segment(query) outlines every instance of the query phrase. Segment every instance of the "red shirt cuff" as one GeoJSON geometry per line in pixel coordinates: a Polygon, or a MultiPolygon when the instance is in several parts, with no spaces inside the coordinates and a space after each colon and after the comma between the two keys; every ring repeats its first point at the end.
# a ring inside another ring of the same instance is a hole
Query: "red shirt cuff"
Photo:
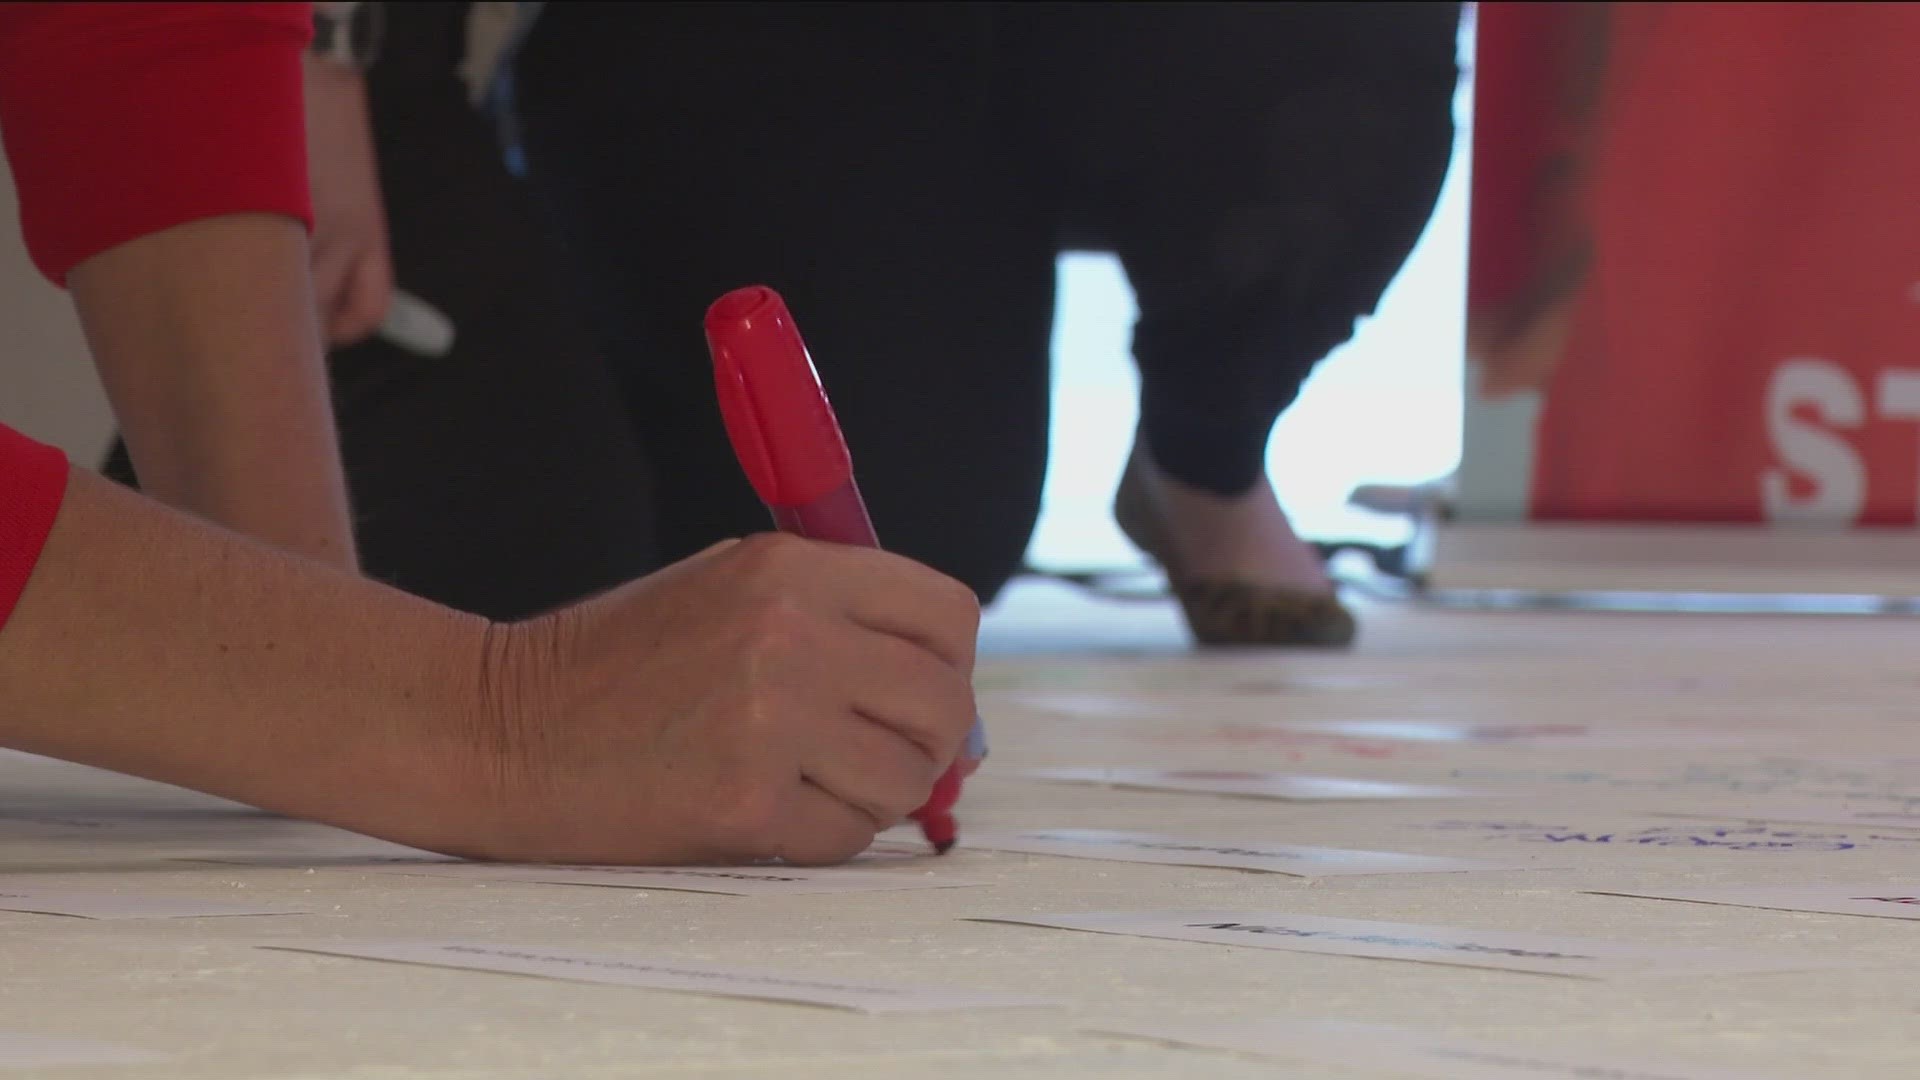
{"type": "Polygon", "coordinates": [[[242,212],[282,213],[312,226],[305,157],[302,54],[311,34],[311,4],[300,3],[0,3],[0,127],[19,193],[23,231],[32,261],[58,285],[85,259],[132,239],[200,218],[242,212]]]}
{"type": "Polygon", "coordinates": [[[68,460],[60,450],[36,442],[0,424],[0,628],[5,625],[29,579],[63,501],[69,469],[68,460]]]}

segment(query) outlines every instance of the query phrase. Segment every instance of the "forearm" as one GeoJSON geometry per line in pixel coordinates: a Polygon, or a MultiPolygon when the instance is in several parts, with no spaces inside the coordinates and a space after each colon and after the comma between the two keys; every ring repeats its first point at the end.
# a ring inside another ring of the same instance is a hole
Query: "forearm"
{"type": "Polygon", "coordinates": [[[157,499],[281,547],[342,568],[356,565],[348,506],[312,301],[306,239],[299,222],[273,214],[234,214],[193,221],[110,248],[75,267],[68,281],[97,364],[144,490],[157,499]]]}
{"type": "Polygon", "coordinates": [[[183,785],[297,816],[321,816],[352,828],[405,821],[413,799],[428,797],[481,706],[481,659],[490,625],[347,573],[307,562],[173,512],[77,468],[54,526],[17,608],[0,632],[0,745],[183,785]]]}

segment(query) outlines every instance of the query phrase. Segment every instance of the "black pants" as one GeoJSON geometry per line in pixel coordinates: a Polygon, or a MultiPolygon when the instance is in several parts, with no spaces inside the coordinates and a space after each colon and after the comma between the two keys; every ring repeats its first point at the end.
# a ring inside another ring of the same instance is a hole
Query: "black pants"
{"type": "Polygon", "coordinates": [[[519,111],[531,181],[554,216],[632,420],[659,475],[657,518],[663,556],[677,557],[766,521],[727,450],[697,316],[723,290],[760,281],[786,294],[837,408],[883,541],[992,595],[1019,565],[1037,512],[1045,464],[1048,358],[1055,256],[1066,245],[1117,250],[1139,299],[1134,349],[1142,378],[1142,436],[1172,476],[1229,495],[1258,479],[1270,429],[1312,368],[1370,312],[1427,221],[1451,152],[1457,4],[548,4],[518,64],[519,111]]]}
{"type": "MultiPolygon", "coordinates": [[[[450,314],[459,331],[452,356],[424,360],[377,340],[332,356],[336,404],[366,570],[431,599],[498,618],[520,617],[641,574],[717,539],[768,527],[723,438],[699,325],[706,303],[733,286],[764,281],[787,294],[833,396],[884,542],[993,596],[1018,567],[1036,514],[1046,452],[1047,363],[1055,253],[1065,245],[1117,249],[1139,296],[1144,436],[1172,474],[1218,491],[1240,491],[1257,476],[1267,433],[1307,373],[1374,303],[1425,224],[1450,151],[1455,5],[547,5],[518,72],[532,180],[570,250],[557,279],[528,206],[457,80],[461,4],[389,4],[387,44],[370,80],[398,282],[450,314]],[[582,338],[583,308],[598,344],[582,338]]],[[[109,472],[132,480],[122,452],[109,472]]]]}

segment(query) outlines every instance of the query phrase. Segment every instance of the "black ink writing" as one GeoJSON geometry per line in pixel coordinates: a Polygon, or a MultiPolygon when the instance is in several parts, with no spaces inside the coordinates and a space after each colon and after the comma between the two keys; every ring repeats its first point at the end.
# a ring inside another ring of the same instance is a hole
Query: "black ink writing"
{"type": "Polygon", "coordinates": [[[442,947],[447,952],[548,964],[612,970],[745,985],[757,985],[795,989],[807,989],[891,997],[895,992],[886,988],[854,985],[727,971],[713,971],[616,960],[553,955],[469,946],[452,945],[442,947]]]}
{"type": "Polygon", "coordinates": [[[1188,924],[1189,928],[1195,928],[1303,938],[1322,938],[1359,944],[1377,944],[1404,947],[1434,949],[1468,953],[1500,955],[1518,958],[1568,960],[1594,960],[1590,956],[1485,945],[1474,943],[1458,943],[1375,934],[1349,934],[1332,931],[1319,931],[1280,926],[1270,926],[1229,922],[1188,924]]]}
{"type": "Polygon", "coordinates": [[[1656,1074],[1637,1069],[1626,1069],[1610,1066],[1573,1064],[1493,1052],[1465,1050],[1450,1048],[1431,1048],[1436,1056],[1457,1060],[1521,1068],[1539,1072],[1548,1072],[1584,1080],[1685,1080],[1672,1074],[1656,1074]]]}
{"type": "Polygon", "coordinates": [[[548,869],[552,871],[602,873],[610,875],[671,876],[729,880],[803,883],[812,879],[800,876],[782,876],[774,874],[676,868],[633,868],[582,866],[556,866],[548,869]]]}
{"type": "Polygon", "coordinates": [[[1776,829],[1765,825],[1721,826],[1673,825],[1621,831],[1587,831],[1563,825],[1547,825],[1525,822],[1444,821],[1412,828],[1483,833],[1485,839],[1556,844],[1609,844],[1656,847],[1710,848],[1745,851],[1841,851],[1858,849],[1860,845],[1845,834],[1776,829]]]}
{"type": "Polygon", "coordinates": [[[1033,833],[1027,835],[1030,839],[1070,843],[1109,843],[1120,846],[1144,850],[1160,850],[1176,852],[1195,852],[1225,856],[1280,859],[1299,859],[1308,857],[1298,852],[1264,850],[1228,847],[1216,847],[1167,841],[1155,841],[1109,838],[1092,839],[1068,833],[1033,833]]]}

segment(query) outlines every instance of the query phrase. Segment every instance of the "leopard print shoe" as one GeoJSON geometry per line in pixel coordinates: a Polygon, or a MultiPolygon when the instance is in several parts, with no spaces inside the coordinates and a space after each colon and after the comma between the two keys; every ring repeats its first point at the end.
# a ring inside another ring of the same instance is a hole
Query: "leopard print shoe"
{"type": "Polygon", "coordinates": [[[1350,647],[1357,636],[1357,619],[1340,601],[1336,592],[1242,582],[1197,580],[1186,575],[1163,554],[1171,548],[1143,488],[1136,457],[1129,461],[1117,493],[1114,508],[1115,520],[1129,540],[1162,565],[1194,639],[1204,647],[1322,648],[1339,649],[1350,647]]]}
{"type": "Polygon", "coordinates": [[[1348,648],[1357,636],[1357,621],[1334,593],[1319,593],[1301,589],[1230,582],[1183,581],[1173,578],[1172,585],[1193,636],[1201,645],[1211,647],[1254,646],[1304,648],[1348,648]]]}

